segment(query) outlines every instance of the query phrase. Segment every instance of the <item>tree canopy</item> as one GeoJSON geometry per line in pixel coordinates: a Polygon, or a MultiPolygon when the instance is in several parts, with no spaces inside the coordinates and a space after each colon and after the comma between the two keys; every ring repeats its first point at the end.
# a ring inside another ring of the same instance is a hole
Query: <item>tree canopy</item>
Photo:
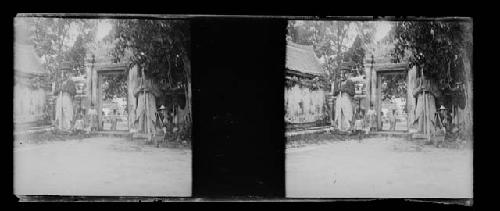
{"type": "Polygon", "coordinates": [[[118,19],[114,21],[114,37],[116,41],[115,47],[112,51],[113,58],[117,62],[121,60],[125,54],[126,50],[130,50],[131,54],[128,58],[132,64],[144,69],[144,72],[147,77],[164,79],[169,83],[165,83],[166,88],[174,88],[181,84],[186,84],[190,78],[186,78],[183,59],[189,58],[189,47],[190,39],[188,22],[180,20],[157,20],[135,19],[118,19]]]}
{"type": "Polygon", "coordinates": [[[345,55],[342,62],[351,63],[351,66],[355,72],[354,71],[354,76],[362,75],[363,73],[363,69],[364,65],[363,65],[366,52],[366,51],[363,47],[363,42],[360,37],[361,36],[357,35],[354,42],[350,48],[345,53],[345,55]]]}
{"type": "Polygon", "coordinates": [[[130,64],[139,68],[139,76],[142,76],[142,71],[147,78],[158,80],[161,85],[160,89],[165,93],[171,91],[180,89],[184,90],[189,119],[191,110],[191,86],[190,51],[190,35],[189,22],[182,20],[168,20],[156,19],[152,20],[144,19],[117,19],[113,21],[113,31],[110,39],[114,40],[114,46],[110,53],[116,63],[125,58],[132,63],[130,64]],[[126,57],[127,52],[130,54],[126,57]]]}
{"type": "Polygon", "coordinates": [[[87,19],[48,18],[26,18],[27,23],[31,26],[33,40],[36,53],[44,60],[43,64],[50,74],[50,80],[59,83],[67,79],[68,75],[78,75],[84,72],[84,61],[87,54],[88,47],[88,43],[94,40],[95,27],[95,21],[87,19]],[[61,69],[66,69],[65,77],[61,78],[61,69]],[[68,68],[63,68],[64,65],[68,68]]]}
{"type": "Polygon", "coordinates": [[[299,21],[291,20],[288,24],[288,35],[287,39],[295,43],[305,45],[313,45],[316,55],[320,58],[324,60],[324,68],[332,80],[339,77],[338,70],[342,63],[350,63],[351,68],[353,75],[359,75],[363,71],[355,71],[363,68],[363,62],[366,52],[366,45],[372,41],[374,30],[373,24],[369,22],[337,21],[299,21]],[[354,34],[350,32],[355,32],[354,34]]]}
{"type": "Polygon", "coordinates": [[[463,83],[464,79],[463,57],[468,55],[461,53],[465,50],[471,53],[472,44],[471,23],[464,21],[406,21],[404,22],[396,22],[394,30],[395,47],[393,54],[395,61],[400,62],[406,56],[411,66],[416,66],[423,69],[424,76],[429,78],[436,79],[440,88],[445,89],[450,89],[455,87],[456,83],[463,83]]]}
{"type": "Polygon", "coordinates": [[[434,80],[443,93],[442,98],[437,101],[448,106],[453,105],[465,110],[459,116],[458,122],[461,126],[461,136],[471,138],[473,133],[472,128],[473,113],[471,100],[472,98],[472,47],[473,43],[472,36],[472,21],[468,20],[436,20],[434,21],[414,21],[396,22],[394,31],[395,45],[393,56],[396,61],[400,61],[407,57],[410,65],[418,68],[417,75],[421,70],[426,78],[434,80]]]}
{"type": "Polygon", "coordinates": [[[127,92],[128,88],[127,83],[127,75],[123,73],[124,74],[119,74],[107,77],[104,78],[105,82],[103,84],[104,94],[104,98],[107,100],[113,99],[115,96],[119,98],[126,98],[127,96],[127,92]]]}
{"type": "Polygon", "coordinates": [[[49,74],[48,78],[40,78],[40,80],[48,80],[43,83],[55,83],[55,91],[64,90],[73,95],[76,93],[73,83],[67,79],[71,76],[79,76],[85,73],[85,60],[88,50],[88,44],[94,40],[95,28],[95,21],[86,19],[50,18],[19,18],[24,21],[28,27],[30,35],[30,39],[33,43],[36,54],[43,60],[42,64],[49,74]]]}
{"type": "Polygon", "coordinates": [[[398,75],[389,75],[382,77],[382,88],[381,90],[382,94],[382,98],[383,100],[387,99],[391,99],[394,95],[395,98],[406,98],[407,92],[407,88],[406,75],[400,74],[396,74],[398,75]]]}

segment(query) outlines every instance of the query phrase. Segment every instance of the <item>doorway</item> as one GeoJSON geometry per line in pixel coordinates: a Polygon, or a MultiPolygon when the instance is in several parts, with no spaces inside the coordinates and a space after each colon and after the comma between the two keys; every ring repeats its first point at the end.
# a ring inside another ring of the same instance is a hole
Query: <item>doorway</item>
{"type": "Polygon", "coordinates": [[[111,66],[104,66],[96,69],[97,75],[96,100],[98,116],[98,130],[103,131],[129,131],[128,91],[128,77],[126,67],[121,65],[113,65],[111,66]]]}
{"type": "Polygon", "coordinates": [[[408,72],[405,68],[400,70],[382,71],[377,71],[377,92],[376,111],[379,117],[378,120],[378,127],[380,131],[397,131],[401,132],[408,131],[408,105],[407,101],[408,97],[408,72]]]}

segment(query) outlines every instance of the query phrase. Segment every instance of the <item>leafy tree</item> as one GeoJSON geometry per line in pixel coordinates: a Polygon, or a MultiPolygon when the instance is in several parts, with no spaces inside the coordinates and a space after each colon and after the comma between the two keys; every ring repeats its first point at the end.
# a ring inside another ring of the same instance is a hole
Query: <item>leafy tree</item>
{"type": "Polygon", "coordinates": [[[70,75],[76,75],[84,73],[84,61],[88,46],[86,45],[94,39],[94,24],[92,20],[80,19],[52,18],[25,18],[32,31],[32,38],[36,53],[44,60],[43,65],[49,72],[49,80],[56,83],[57,88],[62,82],[67,80],[70,75]],[[70,33],[72,29],[76,29],[76,40],[71,42],[74,34],[70,33]],[[60,74],[62,69],[66,69],[64,74],[60,74]]]}
{"type": "Polygon", "coordinates": [[[104,80],[106,81],[103,84],[103,91],[105,100],[110,100],[114,98],[115,96],[119,98],[126,98],[127,96],[128,85],[127,84],[127,75],[125,74],[117,74],[119,75],[114,75],[110,77],[106,77],[104,80]]]}
{"type": "MultiPolygon", "coordinates": [[[[374,29],[373,23],[343,21],[295,21],[293,20],[288,22],[288,35],[287,39],[296,43],[306,45],[313,45],[317,57],[325,59],[325,69],[331,80],[337,80],[340,76],[338,69],[343,62],[353,63],[353,69],[362,67],[366,49],[366,44],[372,41],[374,29]],[[356,37],[350,36],[349,31],[355,29],[356,37]],[[355,39],[352,46],[348,46],[349,40],[355,39]]],[[[360,74],[357,70],[354,75],[360,74]]]]}
{"type": "MultiPolygon", "coordinates": [[[[393,22],[388,22],[391,24],[391,28],[387,34],[381,39],[378,41],[373,41],[367,44],[367,52],[371,52],[369,53],[373,55],[373,57],[384,61],[387,62],[397,63],[397,61],[393,58],[393,54],[395,46],[395,28],[392,23],[393,22]]],[[[406,61],[408,56],[412,54],[406,50],[405,58],[400,59],[406,61]]]]}
{"type": "MultiPolygon", "coordinates": [[[[391,22],[386,22],[392,25],[388,33],[378,41],[373,40],[366,45],[366,50],[375,58],[383,63],[388,62],[397,62],[393,57],[395,37],[395,28],[391,22]]],[[[406,97],[407,86],[406,79],[406,75],[401,75],[389,75],[381,78],[383,86],[381,92],[383,100],[390,99],[393,97],[399,98],[406,97]]],[[[406,51],[405,57],[401,60],[407,60],[408,56],[412,54],[406,51]]],[[[373,36],[373,34],[370,35],[373,36]]]]}
{"type": "Polygon", "coordinates": [[[84,70],[85,64],[85,59],[87,52],[83,35],[79,34],[81,35],[78,35],[76,40],[72,47],[64,54],[64,61],[70,64],[69,65],[70,70],[73,70],[75,74],[79,75],[84,74],[85,68],[84,70]]]}
{"type": "Polygon", "coordinates": [[[425,77],[436,80],[438,86],[442,91],[446,99],[437,99],[445,104],[457,106],[464,111],[460,116],[462,119],[464,136],[472,137],[472,73],[471,69],[472,53],[472,21],[465,20],[439,21],[418,21],[396,22],[394,34],[396,42],[393,56],[396,61],[400,61],[407,56],[411,66],[415,66],[421,68],[425,77]],[[408,57],[407,52],[411,53],[408,57]]]}
{"type": "MultiPolygon", "coordinates": [[[[55,85],[55,93],[61,90],[67,91],[71,95],[75,95],[76,91],[75,84],[68,80],[70,76],[83,74],[84,70],[84,59],[88,48],[87,44],[93,40],[94,30],[93,20],[79,19],[51,18],[17,17],[16,22],[22,22],[21,27],[26,27],[28,34],[28,38],[33,45],[36,54],[43,60],[42,64],[44,69],[48,71],[48,77],[38,77],[32,84],[38,85],[43,83],[43,87],[49,88],[53,82],[55,85]]],[[[44,107],[44,112],[47,120],[53,117],[54,105],[48,104],[44,107]]]]}
{"type": "Polygon", "coordinates": [[[353,68],[354,72],[353,72],[355,76],[361,75],[363,72],[365,53],[365,48],[363,48],[363,42],[359,35],[357,35],[353,44],[352,45],[345,54],[345,56],[343,62],[350,63],[350,66],[353,68]]]}
{"type": "Polygon", "coordinates": [[[382,100],[390,99],[394,96],[396,98],[405,98],[407,93],[406,75],[400,74],[396,74],[398,75],[390,75],[382,77],[382,82],[383,86],[381,91],[382,93],[382,100]]]}
{"type": "Polygon", "coordinates": [[[350,63],[353,72],[351,72],[354,76],[358,76],[364,74],[364,61],[365,57],[370,50],[369,47],[374,41],[374,35],[376,31],[375,23],[367,21],[365,22],[351,22],[353,28],[356,33],[353,43],[345,54],[344,58],[344,62],[350,63]]]}
{"type": "Polygon", "coordinates": [[[469,30],[464,22],[458,21],[413,21],[409,22],[395,22],[395,47],[393,55],[396,62],[402,61],[404,56],[409,52],[411,53],[408,58],[410,65],[423,68],[423,72],[425,77],[436,79],[440,88],[449,89],[455,86],[457,82],[463,83],[464,79],[463,75],[462,57],[465,56],[461,53],[462,49],[471,48],[472,44],[472,39],[468,35],[469,30]]]}
{"type": "MultiPolygon", "coordinates": [[[[157,20],[135,19],[118,19],[113,21],[113,37],[115,44],[111,54],[116,62],[119,62],[129,51],[130,55],[126,57],[132,64],[138,66],[148,78],[154,78],[165,82],[161,88],[164,92],[181,88],[187,97],[186,104],[188,106],[189,118],[191,113],[191,79],[190,56],[190,41],[189,26],[188,22],[181,20],[157,20]]],[[[138,72],[142,76],[142,71],[138,72]]]]}

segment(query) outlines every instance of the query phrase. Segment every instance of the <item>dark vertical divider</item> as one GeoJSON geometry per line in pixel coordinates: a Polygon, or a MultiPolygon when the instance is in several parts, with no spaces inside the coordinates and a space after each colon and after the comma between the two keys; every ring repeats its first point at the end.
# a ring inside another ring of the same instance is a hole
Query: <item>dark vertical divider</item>
{"type": "Polygon", "coordinates": [[[286,19],[229,18],[203,18],[201,19],[191,19],[191,31],[193,115],[193,197],[229,197],[233,196],[276,197],[284,197],[285,190],[284,145],[284,76],[286,41],[286,19]]]}

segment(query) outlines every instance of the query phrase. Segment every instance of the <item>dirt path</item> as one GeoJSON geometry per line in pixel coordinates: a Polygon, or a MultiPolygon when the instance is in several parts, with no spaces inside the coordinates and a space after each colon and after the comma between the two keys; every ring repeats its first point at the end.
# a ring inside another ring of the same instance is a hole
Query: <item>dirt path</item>
{"type": "Polygon", "coordinates": [[[49,142],[42,144],[32,144],[14,147],[14,188],[15,194],[24,195],[85,195],[104,196],[108,195],[121,196],[191,196],[191,151],[180,149],[157,148],[120,138],[86,138],[88,139],[49,142]]]}
{"type": "Polygon", "coordinates": [[[454,149],[436,148],[426,145],[421,151],[417,151],[414,144],[406,140],[393,138],[369,138],[360,143],[354,141],[336,142],[308,147],[288,149],[286,155],[286,192],[288,197],[306,197],[361,198],[385,197],[422,198],[447,197],[458,198],[472,198],[472,149],[454,149]]]}

